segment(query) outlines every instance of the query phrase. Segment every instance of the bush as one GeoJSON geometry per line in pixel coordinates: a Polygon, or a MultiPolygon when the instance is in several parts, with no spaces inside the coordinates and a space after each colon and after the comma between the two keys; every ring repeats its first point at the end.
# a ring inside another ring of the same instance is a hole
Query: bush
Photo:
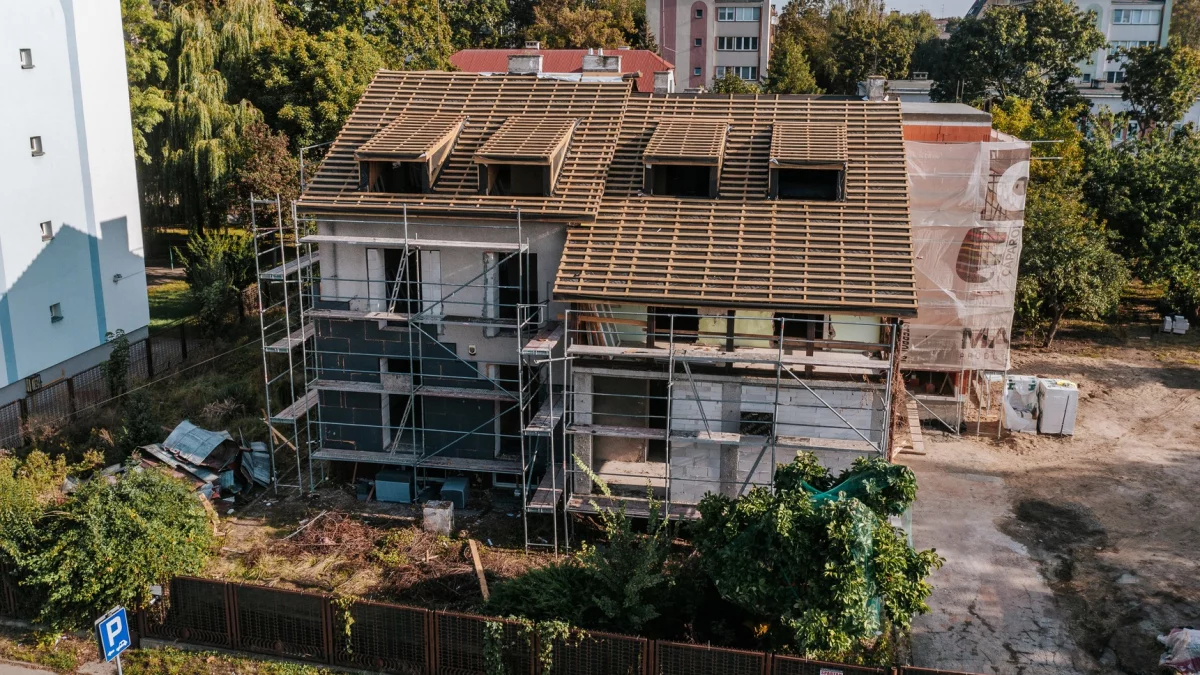
{"type": "MultiPolygon", "coordinates": [[[[943,562],[933,550],[917,552],[908,545],[905,534],[888,523],[886,517],[902,513],[916,497],[915,479],[911,470],[876,459],[857,458],[852,467],[835,479],[808,453],[777,469],[774,490],[758,486],[739,499],[710,494],[699,503],[702,520],[691,528],[700,560],[722,597],[753,616],[774,648],[798,652],[809,658],[852,662],[871,661],[889,627],[908,628],[913,615],[929,610],[924,602],[933,588],[924,579],[943,562]]],[[[890,654],[878,658],[889,662],[890,654]]]]}
{"type": "Polygon", "coordinates": [[[231,311],[236,307],[241,312],[241,294],[254,280],[254,245],[250,236],[244,233],[210,233],[193,233],[188,242],[186,253],[175,252],[185,265],[190,297],[202,325],[211,331],[215,331],[223,325],[231,311]]]}
{"type": "Polygon", "coordinates": [[[151,584],[163,584],[176,575],[198,573],[205,565],[212,542],[211,524],[197,496],[185,483],[156,470],[131,469],[111,481],[96,477],[84,483],[60,508],[46,511],[19,570],[22,585],[39,594],[42,608],[37,620],[57,630],[85,628],[98,615],[118,604],[135,610],[149,603],[151,584]]]}

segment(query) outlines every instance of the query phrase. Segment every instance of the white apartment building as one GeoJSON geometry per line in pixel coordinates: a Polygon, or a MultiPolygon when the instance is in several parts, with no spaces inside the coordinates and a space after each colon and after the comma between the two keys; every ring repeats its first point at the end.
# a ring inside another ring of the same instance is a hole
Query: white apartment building
{"type": "Polygon", "coordinates": [[[124,47],[120,0],[19,0],[0,4],[0,200],[0,404],[17,399],[31,389],[88,368],[107,358],[106,333],[122,328],[134,341],[147,333],[149,316],[124,47]]]}
{"type": "Polygon", "coordinates": [[[714,79],[722,78],[730,68],[745,80],[757,82],[765,77],[770,54],[771,30],[771,3],[765,0],[646,0],[647,23],[658,42],[661,57],[674,64],[677,86],[681,89],[710,87],[714,79]]]}

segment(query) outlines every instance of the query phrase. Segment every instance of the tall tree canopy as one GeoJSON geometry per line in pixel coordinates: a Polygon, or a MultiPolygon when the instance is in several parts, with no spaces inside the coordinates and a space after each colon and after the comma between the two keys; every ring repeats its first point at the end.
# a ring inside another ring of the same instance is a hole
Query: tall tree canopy
{"type": "Polygon", "coordinates": [[[534,6],[534,23],[527,31],[528,39],[541,41],[543,48],[615,48],[621,46],[644,48],[649,35],[645,28],[645,3],[634,0],[543,0],[534,6]]]}
{"type": "Polygon", "coordinates": [[[888,15],[882,0],[852,0],[844,18],[835,25],[832,34],[836,49],[836,75],[830,89],[831,93],[854,94],[859,82],[865,81],[868,76],[877,75],[886,78],[899,78],[907,75],[909,62],[915,45],[912,33],[907,30],[901,15],[888,15]]]}
{"type": "Polygon", "coordinates": [[[1107,45],[1106,37],[1095,28],[1096,18],[1093,12],[1082,13],[1070,2],[1063,0],[1036,0],[1031,4],[1019,6],[997,6],[989,9],[982,17],[965,19],[959,23],[946,46],[944,69],[932,92],[934,99],[940,101],[967,101],[1002,100],[1014,96],[1032,101],[1036,109],[1060,110],[1080,102],[1081,98],[1070,79],[1081,75],[1076,62],[1090,60],[1095,51],[1107,45]]]}
{"type": "Polygon", "coordinates": [[[801,45],[793,37],[785,35],[776,39],[773,46],[766,76],[765,91],[772,94],[816,94],[821,92],[813,75],[801,45]]]}
{"type": "Polygon", "coordinates": [[[1177,40],[1172,40],[1168,47],[1140,47],[1121,51],[1126,60],[1125,67],[1126,78],[1122,85],[1122,98],[1130,103],[1131,114],[1143,128],[1170,126],[1181,120],[1200,95],[1200,51],[1183,45],[1177,40]]]}

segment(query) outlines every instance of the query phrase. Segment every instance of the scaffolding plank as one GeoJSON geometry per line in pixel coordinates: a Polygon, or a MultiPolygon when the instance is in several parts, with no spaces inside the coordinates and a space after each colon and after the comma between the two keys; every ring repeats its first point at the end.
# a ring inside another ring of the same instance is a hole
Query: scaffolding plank
{"type": "Polygon", "coordinates": [[[405,322],[415,318],[415,322],[420,323],[502,328],[517,328],[516,319],[491,318],[454,315],[412,314],[365,310],[314,308],[305,312],[308,316],[316,318],[325,318],[339,320],[368,320],[405,322]]]}
{"type": "Polygon", "coordinates": [[[310,323],[306,323],[303,327],[280,339],[265,347],[265,351],[276,353],[287,353],[296,347],[301,345],[314,335],[314,326],[310,323]]]}
{"type": "Polygon", "coordinates": [[[367,320],[390,321],[407,321],[412,314],[376,311],[332,309],[322,308],[314,308],[306,312],[310,317],[319,318],[326,318],[340,320],[367,320]]]}
{"type": "MultiPolygon", "coordinates": [[[[783,449],[812,450],[863,453],[876,453],[879,449],[862,440],[833,439],[814,437],[778,436],[774,447],[783,449]]],[[[670,437],[672,441],[734,445],[755,447],[770,446],[770,437],[754,435],[745,435],[737,433],[712,431],[673,430],[670,437]]],[[[871,431],[863,429],[864,433],[871,431]]]]}
{"type": "Polygon", "coordinates": [[[527,511],[541,513],[549,513],[554,511],[564,492],[564,474],[561,466],[555,466],[552,471],[547,471],[536,488],[527,506],[527,511]]]}
{"type": "Polygon", "coordinates": [[[525,247],[516,243],[506,242],[464,241],[385,237],[326,235],[305,235],[300,241],[307,244],[339,244],[402,248],[407,244],[408,248],[425,249],[474,249],[492,252],[513,252],[521,250],[525,247]]]}
{"type": "Polygon", "coordinates": [[[568,433],[621,438],[636,438],[658,440],[666,440],[666,430],[635,427],[600,425],[570,424],[567,429],[568,433]]]}
{"type": "Polygon", "coordinates": [[[319,460],[357,462],[395,466],[418,466],[424,468],[447,469],[512,474],[520,474],[522,470],[521,459],[498,458],[494,459],[481,459],[454,457],[439,455],[420,456],[408,453],[390,453],[382,451],[369,451],[326,448],[322,448],[313,453],[312,458],[319,460]]]}
{"type": "Polygon", "coordinates": [[[562,392],[557,392],[546,398],[524,431],[526,435],[549,436],[562,418],[563,414],[563,396],[562,392]]]}
{"type": "Polygon", "coordinates": [[[542,328],[522,349],[522,355],[527,356],[550,356],[565,335],[565,324],[557,321],[542,328]]]}
{"type": "MultiPolygon", "coordinates": [[[[882,373],[890,369],[890,362],[856,353],[840,352],[819,352],[810,356],[803,354],[784,354],[780,356],[776,349],[740,348],[728,352],[714,346],[684,346],[676,345],[673,351],[675,360],[719,362],[724,363],[772,363],[780,362],[786,365],[825,367],[843,372],[868,373],[882,373]]],[[[636,347],[615,347],[573,344],[568,349],[568,354],[575,356],[618,356],[638,358],[665,359],[670,357],[672,351],[667,349],[636,347]]]]}
{"type": "Polygon", "coordinates": [[[303,396],[299,398],[286,408],[270,417],[271,423],[280,423],[284,424],[297,422],[301,419],[317,404],[318,396],[317,391],[313,390],[309,390],[303,396]]]}
{"type": "Polygon", "coordinates": [[[285,276],[293,274],[312,265],[319,261],[319,252],[303,255],[296,259],[290,260],[281,265],[261,273],[259,278],[270,280],[283,280],[285,276]]]}
{"type": "MultiPolygon", "coordinates": [[[[412,395],[414,391],[410,383],[400,378],[388,378],[389,382],[360,382],[339,380],[317,379],[312,382],[312,388],[317,390],[338,391],[356,393],[389,394],[412,395]]],[[[515,400],[515,396],[507,391],[459,387],[420,385],[415,390],[416,395],[444,398],[509,402],[515,400]]]]}
{"type": "MultiPolygon", "coordinates": [[[[622,497],[605,497],[601,495],[574,495],[567,501],[567,511],[578,513],[598,513],[597,507],[607,510],[617,510],[624,504],[626,514],[633,517],[645,518],[649,516],[649,503],[645,498],[622,497]]],[[[672,520],[694,520],[699,519],[700,515],[696,505],[671,503],[668,517],[672,520]]]]}

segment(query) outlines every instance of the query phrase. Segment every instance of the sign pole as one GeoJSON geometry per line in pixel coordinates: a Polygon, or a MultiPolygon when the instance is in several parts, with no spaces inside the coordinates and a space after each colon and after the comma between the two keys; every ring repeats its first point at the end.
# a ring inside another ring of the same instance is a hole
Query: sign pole
{"type": "Polygon", "coordinates": [[[117,675],[123,675],[121,659],[119,653],[116,657],[117,675]]]}

